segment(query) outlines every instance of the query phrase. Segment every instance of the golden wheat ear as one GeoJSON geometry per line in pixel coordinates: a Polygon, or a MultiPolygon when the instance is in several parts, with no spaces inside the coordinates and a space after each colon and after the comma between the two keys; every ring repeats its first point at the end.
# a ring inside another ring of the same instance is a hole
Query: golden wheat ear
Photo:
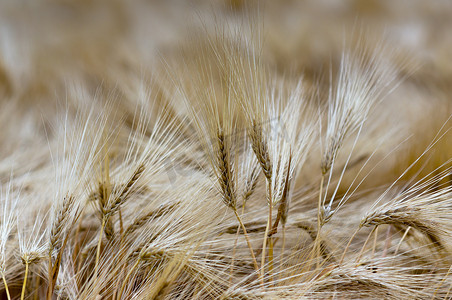
{"type": "Polygon", "coordinates": [[[371,50],[360,42],[353,51],[345,52],[342,56],[336,82],[330,87],[326,111],[326,128],[322,133],[322,141],[321,178],[318,205],[318,227],[322,226],[329,221],[336,211],[342,207],[348,197],[343,197],[333,210],[333,204],[339,186],[365,122],[371,110],[393,89],[398,85],[398,75],[396,66],[388,62],[382,53],[385,48],[381,45],[371,50]],[[327,193],[323,194],[324,184],[328,192],[332,178],[332,169],[342,147],[345,139],[353,133],[356,134],[354,143],[338,180],[337,187],[327,204],[327,193]]]}
{"type": "Polygon", "coordinates": [[[448,185],[442,186],[437,184],[442,182],[444,178],[450,177],[451,169],[447,169],[432,177],[428,176],[422,180],[415,183],[410,187],[402,191],[386,202],[379,204],[383,199],[381,198],[376,201],[370,211],[368,211],[361,221],[360,226],[378,226],[384,224],[388,224],[393,226],[397,229],[408,234],[408,227],[421,232],[429,242],[428,243],[442,255],[450,251],[450,245],[449,241],[452,235],[450,219],[447,212],[450,207],[450,196],[452,192],[452,188],[448,185]]]}

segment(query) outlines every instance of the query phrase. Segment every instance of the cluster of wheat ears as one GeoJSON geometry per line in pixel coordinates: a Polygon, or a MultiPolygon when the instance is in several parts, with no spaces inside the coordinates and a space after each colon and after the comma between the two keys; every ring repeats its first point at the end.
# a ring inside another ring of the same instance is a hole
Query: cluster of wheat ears
{"type": "MultiPolygon", "coordinates": [[[[415,85],[409,78],[423,67],[412,68],[414,62],[384,42],[375,42],[362,30],[344,37],[339,56],[332,56],[326,72],[320,68],[316,74],[277,69],[266,51],[266,28],[249,11],[241,21],[202,20],[199,32],[191,31],[188,41],[155,56],[155,61],[144,55],[147,44],[131,49],[107,32],[123,19],[115,14],[108,30],[97,23],[88,23],[99,32],[98,36],[89,29],[69,30],[58,20],[35,31],[42,33],[49,29],[57,38],[30,37],[13,25],[0,38],[0,188],[0,290],[2,299],[399,299],[450,299],[452,292],[452,187],[450,98],[424,89],[424,95],[440,98],[429,113],[427,104],[417,110],[429,117],[416,119],[422,129],[410,131],[403,121],[416,104],[405,101],[397,104],[395,98],[411,99],[415,85]],[[109,36],[108,43],[98,37],[109,36]],[[88,37],[81,43],[77,36],[88,37]]],[[[67,7],[57,13],[70,18],[74,13],[67,7]]]]}

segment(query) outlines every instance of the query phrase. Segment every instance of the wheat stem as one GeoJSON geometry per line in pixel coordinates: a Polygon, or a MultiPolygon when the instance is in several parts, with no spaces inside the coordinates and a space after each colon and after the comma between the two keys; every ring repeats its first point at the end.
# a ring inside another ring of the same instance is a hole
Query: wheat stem
{"type": "MultiPolygon", "coordinates": [[[[49,252],[49,284],[47,294],[47,300],[51,300],[55,287],[61,265],[62,258],[64,250],[69,238],[69,233],[71,232],[73,224],[71,224],[70,228],[68,231],[68,233],[64,239],[60,249],[55,259],[55,263],[56,264],[52,265],[52,251],[49,252]]],[[[73,221],[75,222],[77,218],[73,221]]]]}
{"type": "Polygon", "coordinates": [[[374,240],[372,250],[372,258],[373,258],[375,253],[377,241],[378,235],[378,231],[379,227],[377,224],[375,227],[374,238],[374,240]]]}
{"type": "Polygon", "coordinates": [[[232,286],[233,273],[234,265],[235,261],[236,251],[238,241],[238,237],[240,232],[240,224],[237,228],[236,236],[235,239],[232,254],[231,264],[230,269],[230,273],[229,282],[232,286]]]}
{"type": "MultiPolygon", "coordinates": [[[[232,284],[233,274],[234,265],[235,261],[236,250],[241,226],[239,225],[237,228],[235,240],[234,244],[232,257],[231,261],[230,274],[230,284],[232,284]]],[[[245,208],[245,201],[242,206],[241,216],[243,216],[245,208]]],[[[253,250],[253,254],[254,256],[254,252],[253,250]]],[[[257,267],[257,263],[256,261],[256,265],[257,267]]]]}
{"type": "Polygon", "coordinates": [[[402,243],[406,237],[411,228],[412,227],[408,226],[403,235],[397,246],[395,251],[394,256],[396,256],[399,250],[402,243]]]}
{"type": "Polygon", "coordinates": [[[320,183],[319,191],[318,206],[317,224],[318,231],[320,231],[321,223],[321,217],[322,199],[323,187],[325,178],[325,174],[322,174],[321,180],[320,183]]]}
{"type": "Polygon", "coordinates": [[[105,223],[105,218],[103,218],[102,223],[99,234],[97,247],[96,250],[96,256],[94,272],[94,278],[97,278],[99,263],[100,256],[100,252],[102,237],[104,229],[105,223]]]}
{"type": "Polygon", "coordinates": [[[121,209],[119,208],[118,214],[119,218],[120,228],[120,241],[121,241],[120,243],[121,245],[124,237],[124,232],[123,221],[121,209]]]}
{"type": "Polygon", "coordinates": [[[262,249],[261,264],[261,274],[262,278],[264,277],[265,265],[266,252],[267,242],[268,235],[272,220],[272,207],[271,188],[271,184],[269,181],[268,186],[268,191],[269,207],[269,211],[268,215],[266,228],[263,243],[262,249]]]}
{"type": "Polygon", "coordinates": [[[51,300],[53,292],[54,287],[53,284],[53,272],[52,255],[52,251],[49,251],[49,257],[48,272],[48,276],[49,284],[47,292],[47,300],[51,300]]]}
{"type": "Polygon", "coordinates": [[[359,253],[358,257],[356,261],[357,266],[359,265],[359,261],[360,261],[362,256],[364,252],[365,247],[366,247],[368,242],[375,231],[377,227],[375,226],[371,231],[366,239],[362,248],[359,253]]]}
{"type": "Polygon", "coordinates": [[[273,280],[273,276],[274,260],[273,262],[274,255],[274,251],[273,246],[274,246],[273,242],[273,238],[271,235],[269,238],[269,254],[268,252],[269,258],[269,282],[272,282],[273,280]]]}
{"type": "Polygon", "coordinates": [[[443,298],[445,299],[449,299],[449,295],[452,289],[452,284],[450,285],[445,297],[443,298]]]}
{"type": "MultiPolygon", "coordinates": [[[[321,217],[322,219],[322,195],[324,182],[325,178],[325,174],[323,172],[322,175],[320,183],[319,194],[318,205],[317,226],[317,234],[314,243],[314,252],[317,258],[318,257],[320,256],[320,243],[319,245],[320,234],[322,226],[321,217]]],[[[317,259],[316,267],[318,268],[319,266],[319,262],[317,259]]]]}
{"type": "Polygon", "coordinates": [[[24,299],[26,287],[27,281],[28,272],[29,264],[27,260],[25,263],[25,271],[24,280],[22,288],[21,299],[22,300],[24,299]]]}
{"type": "Polygon", "coordinates": [[[80,214],[80,221],[77,227],[75,234],[74,240],[75,242],[73,256],[73,261],[75,262],[76,266],[77,273],[80,271],[81,263],[78,259],[80,251],[80,246],[81,242],[79,240],[79,236],[83,221],[85,211],[84,208],[80,214]]]}
{"type": "Polygon", "coordinates": [[[353,239],[354,239],[361,227],[359,227],[359,228],[354,231],[356,232],[354,232],[346,246],[344,251],[341,257],[339,264],[339,266],[342,264],[349,247],[350,246],[353,239]]]}
{"type": "MultiPolygon", "coordinates": [[[[248,245],[255,269],[258,274],[259,274],[259,268],[254,252],[245,227],[240,217],[235,209],[233,209],[234,212],[237,219],[241,226],[244,233],[245,238],[248,245]]],[[[261,276],[261,280],[262,282],[262,278],[261,276]]]]}
{"type": "MultiPolygon", "coordinates": [[[[435,290],[434,295],[433,293],[432,299],[435,299],[436,297],[436,295],[440,288],[444,283],[449,276],[449,274],[450,274],[452,270],[452,265],[448,270],[448,271],[441,281],[440,282],[435,290]]],[[[445,298],[443,299],[448,299],[447,297],[449,293],[450,289],[449,290],[445,298]]]]}
{"type": "Polygon", "coordinates": [[[4,273],[3,271],[2,273],[2,277],[5,288],[5,289],[7,296],[8,300],[12,300],[11,299],[8,286],[6,280],[4,273]]]}
{"type": "Polygon", "coordinates": [[[135,270],[138,266],[141,259],[138,259],[131,269],[127,274],[121,286],[121,288],[118,297],[119,300],[121,299],[127,282],[128,281],[130,276],[131,276],[132,272],[136,271],[135,270]]]}
{"type": "Polygon", "coordinates": [[[285,223],[282,223],[282,243],[280,263],[280,268],[279,272],[280,272],[279,279],[281,282],[282,277],[282,273],[283,267],[284,256],[286,241],[286,230],[285,223]]]}

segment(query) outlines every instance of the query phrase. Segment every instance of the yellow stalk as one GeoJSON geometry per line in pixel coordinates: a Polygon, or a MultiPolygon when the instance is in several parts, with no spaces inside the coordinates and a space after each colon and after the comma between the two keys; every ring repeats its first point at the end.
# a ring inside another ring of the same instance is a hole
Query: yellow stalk
{"type": "MultiPolygon", "coordinates": [[[[241,227],[244,232],[244,234],[246,241],[248,245],[255,269],[258,274],[259,274],[259,267],[257,263],[256,257],[255,257],[253,249],[251,244],[245,227],[241,219],[236,210],[237,209],[233,209],[234,212],[238,221],[239,221],[241,227]]],[[[263,279],[260,275],[261,282],[263,285],[263,279]]]]}
{"type": "Polygon", "coordinates": [[[274,252],[273,245],[273,237],[270,237],[269,240],[269,281],[272,282],[273,280],[273,270],[274,266],[273,259],[273,250],[274,252]]]}
{"type": "Polygon", "coordinates": [[[375,226],[374,241],[372,249],[372,258],[373,258],[375,253],[377,241],[378,235],[378,227],[379,229],[378,225],[375,226]]]}
{"type": "Polygon", "coordinates": [[[408,233],[411,228],[412,227],[408,226],[401,239],[397,246],[395,251],[394,256],[397,255],[397,254],[402,243],[406,237],[408,233]]]}
{"type": "Polygon", "coordinates": [[[271,188],[271,184],[269,181],[268,184],[269,212],[267,220],[267,224],[264,237],[262,249],[261,266],[261,275],[262,279],[264,277],[265,267],[265,259],[266,253],[267,241],[270,225],[271,227],[272,211],[272,207],[271,188]]]}
{"type": "Polygon", "coordinates": [[[282,277],[283,263],[284,259],[285,245],[286,241],[285,236],[285,225],[283,222],[282,227],[282,246],[281,253],[280,268],[279,273],[280,273],[279,277],[279,281],[281,281],[282,277]]]}
{"type": "MultiPolygon", "coordinates": [[[[237,229],[236,236],[234,244],[232,258],[231,262],[230,275],[230,284],[232,284],[233,272],[235,260],[236,250],[237,245],[238,241],[238,238],[241,226],[239,225],[237,229]]],[[[240,215],[243,216],[245,208],[245,202],[242,206],[242,210],[240,215]]],[[[256,271],[258,271],[257,261],[256,260],[255,268],[257,267],[256,271]]],[[[254,251],[252,251],[252,256],[254,256],[254,251]]]]}
{"type": "Polygon", "coordinates": [[[23,285],[22,290],[21,296],[21,300],[24,300],[25,293],[27,281],[28,271],[29,264],[28,261],[25,264],[25,272],[23,285]]]}
{"type": "Polygon", "coordinates": [[[105,224],[105,218],[103,218],[102,223],[102,227],[101,225],[98,241],[96,253],[95,267],[94,272],[94,277],[97,278],[98,268],[99,266],[100,252],[102,237],[105,224]]]}
{"type": "MultiPolygon", "coordinates": [[[[314,249],[313,253],[315,253],[315,257],[319,257],[320,255],[320,246],[319,241],[322,224],[321,226],[321,218],[322,198],[323,188],[325,176],[326,175],[322,173],[322,177],[321,178],[319,192],[318,207],[317,226],[317,234],[316,238],[314,242],[314,249]]],[[[319,267],[319,260],[317,260],[316,266],[319,267]]]]}
{"type": "Polygon", "coordinates": [[[131,269],[127,274],[126,277],[123,282],[121,286],[120,293],[119,291],[118,299],[121,299],[127,282],[128,281],[130,276],[131,276],[132,272],[134,272],[138,265],[139,265],[140,259],[137,260],[137,261],[131,269]]]}
{"type": "Polygon", "coordinates": [[[342,264],[345,257],[346,253],[348,249],[351,244],[352,240],[354,239],[360,228],[358,228],[353,234],[348,243],[341,257],[339,264],[340,265],[342,264]]]}
{"type": "Polygon", "coordinates": [[[357,264],[358,265],[364,252],[364,248],[365,249],[370,238],[375,231],[377,227],[376,225],[371,231],[368,236],[359,254],[356,262],[357,264]]]}
{"type": "Polygon", "coordinates": [[[8,300],[12,300],[11,299],[8,286],[6,280],[4,273],[3,271],[2,273],[2,278],[4,283],[5,289],[7,296],[8,300]]]}

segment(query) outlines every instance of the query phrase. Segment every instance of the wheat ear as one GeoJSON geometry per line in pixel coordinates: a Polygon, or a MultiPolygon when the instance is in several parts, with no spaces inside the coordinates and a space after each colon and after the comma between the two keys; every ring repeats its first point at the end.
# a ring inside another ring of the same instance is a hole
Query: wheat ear
{"type": "MultiPolygon", "coordinates": [[[[50,300],[52,297],[59,271],[61,262],[62,256],[63,251],[69,238],[69,232],[66,232],[66,236],[63,236],[63,230],[67,224],[65,224],[69,221],[75,221],[69,219],[69,216],[74,213],[75,197],[71,195],[65,197],[63,201],[63,206],[58,210],[56,220],[52,224],[50,235],[49,261],[48,274],[48,279],[49,283],[47,293],[47,299],[50,300]],[[53,254],[51,253],[56,249],[58,252],[54,263],[52,263],[53,254]]],[[[67,230],[70,231],[72,228],[73,224],[72,222],[67,230]]],[[[74,214],[77,215],[77,212],[74,214]]]]}
{"type": "Polygon", "coordinates": [[[255,256],[254,251],[251,245],[248,234],[239,214],[238,214],[236,205],[237,201],[235,192],[233,184],[232,167],[230,161],[230,154],[226,147],[225,138],[223,133],[221,129],[218,129],[217,131],[218,153],[217,151],[219,177],[219,181],[222,192],[223,200],[226,206],[232,209],[244,233],[244,236],[247,242],[256,272],[260,273],[259,272],[259,267],[256,260],[255,256]]]}

